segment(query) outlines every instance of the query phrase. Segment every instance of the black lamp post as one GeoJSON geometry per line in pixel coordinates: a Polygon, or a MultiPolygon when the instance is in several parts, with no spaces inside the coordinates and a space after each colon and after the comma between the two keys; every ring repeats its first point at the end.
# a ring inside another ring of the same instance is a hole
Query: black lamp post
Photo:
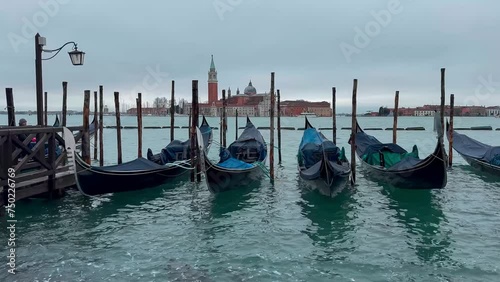
{"type": "Polygon", "coordinates": [[[83,65],[84,61],[84,57],[85,53],[77,49],[77,44],[71,41],[66,43],[59,48],[52,50],[44,50],[43,48],[46,44],[46,39],[42,37],[37,33],[35,36],[35,61],[36,83],[36,89],[37,111],[37,125],[44,125],[43,118],[43,92],[42,69],[42,60],[50,60],[56,56],[65,46],[69,44],[73,44],[73,51],[68,52],[73,65],[83,65]],[[50,53],[54,52],[56,53],[52,56],[46,59],[42,59],[42,52],[46,52],[50,53]]]}

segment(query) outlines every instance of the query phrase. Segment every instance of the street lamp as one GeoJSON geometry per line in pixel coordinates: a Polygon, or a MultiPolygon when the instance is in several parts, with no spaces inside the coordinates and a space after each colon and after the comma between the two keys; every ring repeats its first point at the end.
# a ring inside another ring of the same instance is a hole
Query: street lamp
{"type": "Polygon", "coordinates": [[[46,44],[46,38],[41,36],[37,33],[35,36],[35,61],[36,83],[36,89],[37,111],[37,125],[44,125],[43,120],[43,92],[42,69],[42,60],[50,60],[51,59],[58,55],[61,50],[68,44],[73,44],[73,51],[69,52],[68,53],[70,57],[72,64],[76,66],[79,65],[83,65],[84,61],[84,57],[85,53],[77,49],[77,44],[71,41],[66,43],[59,48],[52,50],[44,50],[43,48],[46,44]],[[54,52],[56,53],[52,56],[46,59],[42,59],[42,52],[52,53],[54,52]]]}

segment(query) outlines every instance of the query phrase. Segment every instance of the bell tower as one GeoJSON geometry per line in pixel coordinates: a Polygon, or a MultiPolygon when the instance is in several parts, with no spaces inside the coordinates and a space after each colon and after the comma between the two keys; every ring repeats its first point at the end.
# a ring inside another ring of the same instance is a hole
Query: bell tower
{"type": "Polygon", "coordinates": [[[214,102],[218,101],[218,88],[217,73],[214,62],[213,55],[211,57],[211,62],[210,69],[208,73],[208,102],[211,106],[214,102]]]}

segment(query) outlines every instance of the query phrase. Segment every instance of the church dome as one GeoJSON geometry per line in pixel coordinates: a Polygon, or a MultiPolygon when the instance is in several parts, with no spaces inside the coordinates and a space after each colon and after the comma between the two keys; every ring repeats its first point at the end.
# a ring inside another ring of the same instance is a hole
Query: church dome
{"type": "Polygon", "coordinates": [[[247,95],[253,95],[257,94],[256,88],[254,87],[253,86],[251,80],[250,80],[249,84],[244,90],[244,94],[247,95]]]}

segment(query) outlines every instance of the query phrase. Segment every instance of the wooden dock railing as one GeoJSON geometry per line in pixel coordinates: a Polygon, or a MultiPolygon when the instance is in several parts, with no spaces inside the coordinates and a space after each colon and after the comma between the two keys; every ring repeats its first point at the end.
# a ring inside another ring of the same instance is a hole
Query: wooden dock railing
{"type": "MultiPolygon", "coordinates": [[[[22,127],[0,127],[0,189],[2,196],[0,199],[0,206],[6,202],[6,193],[9,182],[9,169],[14,169],[15,173],[16,200],[43,194],[48,192],[49,197],[62,195],[64,188],[75,185],[74,176],[70,175],[69,168],[66,164],[67,153],[64,146],[64,140],[62,137],[63,127],[57,127],[24,126],[22,127]]],[[[75,136],[76,142],[80,141],[83,127],[67,127],[72,131],[78,132],[75,136]]]]}

